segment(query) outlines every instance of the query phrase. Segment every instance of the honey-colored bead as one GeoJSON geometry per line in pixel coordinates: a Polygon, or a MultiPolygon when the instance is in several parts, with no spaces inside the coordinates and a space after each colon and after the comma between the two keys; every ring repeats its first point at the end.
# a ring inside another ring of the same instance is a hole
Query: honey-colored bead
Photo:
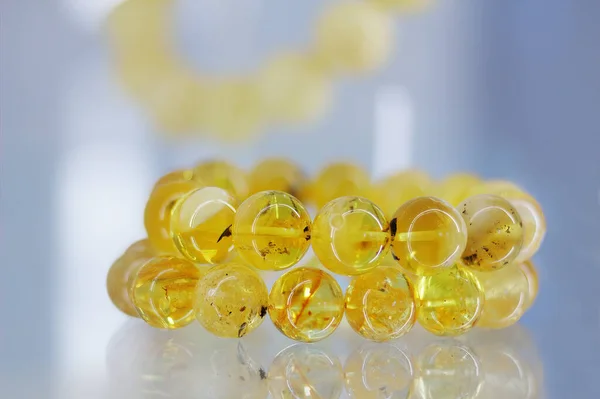
{"type": "Polygon", "coordinates": [[[520,268],[527,278],[528,283],[528,287],[526,293],[524,304],[525,310],[527,310],[532,306],[536,299],[539,291],[539,279],[537,271],[535,265],[530,261],[526,261],[518,264],[520,268]]]}
{"type": "Polygon", "coordinates": [[[182,181],[192,180],[193,176],[193,171],[188,169],[180,169],[168,173],[159,178],[155,183],[154,187],[167,183],[182,181]]]}
{"type": "Polygon", "coordinates": [[[273,399],[339,399],[343,389],[343,376],[342,365],[337,357],[332,357],[315,347],[302,344],[296,344],[285,349],[276,356],[269,370],[269,389],[273,399]]]}
{"type": "Polygon", "coordinates": [[[268,303],[268,290],[262,278],[253,270],[240,264],[230,263],[213,267],[199,282],[196,306],[196,317],[202,326],[216,336],[230,338],[239,338],[249,333],[258,327],[262,322],[267,313],[268,303]]]}
{"type": "Polygon", "coordinates": [[[435,275],[418,278],[415,284],[415,298],[417,309],[417,320],[422,327],[434,334],[442,336],[457,336],[470,330],[479,318],[483,309],[484,301],[484,294],[479,282],[469,270],[454,266],[442,270],[435,275]]]}
{"type": "Polygon", "coordinates": [[[286,192],[298,198],[306,183],[306,176],[298,165],[284,158],[269,158],[257,164],[249,175],[250,192],[253,194],[260,192],[273,190],[286,192]]]}
{"type": "Polygon", "coordinates": [[[459,259],[465,248],[467,241],[467,228],[458,211],[445,201],[434,197],[418,197],[404,204],[398,208],[390,222],[390,228],[392,236],[392,254],[399,264],[408,272],[419,275],[427,275],[435,273],[442,269],[450,267],[459,259]]]}
{"type": "Polygon", "coordinates": [[[332,5],[325,10],[316,27],[316,45],[317,55],[329,71],[337,71],[362,72],[373,70],[382,66],[388,59],[391,53],[393,38],[393,24],[391,18],[376,7],[364,2],[340,2],[332,5]]]}
{"type": "Polygon", "coordinates": [[[280,276],[273,286],[269,298],[269,314],[272,321],[279,331],[291,339],[307,342],[315,342],[323,339],[332,334],[339,325],[342,319],[344,311],[344,295],[338,283],[332,276],[321,270],[310,268],[296,268],[280,276]]]}
{"type": "Polygon", "coordinates": [[[348,163],[334,163],[324,168],[304,193],[314,204],[317,208],[321,208],[330,201],[337,198],[345,196],[367,196],[370,190],[370,180],[368,175],[361,167],[348,163]]]}
{"type": "Polygon", "coordinates": [[[346,318],[352,329],[365,338],[380,342],[391,340],[400,337],[409,331],[415,323],[416,313],[413,288],[399,268],[386,266],[382,266],[378,268],[360,276],[354,278],[347,289],[345,298],[346,318]]]}
{"type": "Polygon", "coordinates": [[[124,313],[133,317],[139,317],[139,316],[131,299],[130,292],[132,281],[140,267],[148,260],[156,254],[147,238],[134,243],[126,250],[122,256],[113,263],[107,275],[107,290],[109,297],[115,306],[124,313]]]}
{"type": "Polygon", "coordinates": [[[197,263],[219,263],[226,260],[232,248],[231,228],[236,211],[237,200],[229,192],[217,187],[204,187],[192,191],[179,198],[172,210],[170,228],[174,244],[184,257],[197,263]]]}
{"type": "Polygon", "coordinates": [[[195,181],[181,180],[157,185],[149,197],[144,213],[144,223],[148,238],[155,250],[159,253],[179,254],[171,236],[171,211],[177,200],[185,194],[198,188],[201,184],[195,181]]]}
{"type": "Polygon", "coordinates": [[[132,300],[141,318],[153,327],[169,329],[174,329],[182,327],[194,320],[195,316],[194,303],[195,305],[197,284],[202,274],[201,270],[192,263],[186,260],[168,256],[160,256],[151,259],[140,267],[133,282],[131,290],[132,300]]]}
{"type": "Polygon", "coordinates": [[[524,234],[521,218],[510,202],[499,196],[483,194],[470,197],[461,203],[457,208],[465,222],[467,226],[468,239],[466,248],[462,255],[462,262],[469,267],[479,271],[490,271],[499,269],[514,261],[519,254],[523,243],[524,234]]]}
{"type": "Polygon", "coordinates": [[[357,399],[406,398],[408,389],[413,377],[413,369],[410,358],[401,350],[395,346],[387,344],[376,344],[372,343],[355,350],[347,360],[344,369],[346,391],[351,399],[357,399]]]}
{"type": "Polygon", "coordinates": [[[432,182],[427,174],[418,170],[407,170],[388,177],[378,183],[375,189],[375,201],[381,208],[386,216],[391,218],[393,214],[398,208],[398,207],[406,202],[415,198],[427,195],[431,190],[432,182]]]}
{"type": "Polygon", "coordinates": [[[481,179],[472,174],[466,173],[456,173],[447,177],[437,184],[432,187],[432,194],[445,200],[454,206],[456,206],[466,199],[470,194],[470,190],[481,183],[481,179]]]}
{"type": "Polygon", "coordinates": [[[240,257],[253,266],[263,270],[281,270],[293,266],[302,258],[310,246],[311,228],[310,216],[302,204],[294,197],[284,192],[278,191],[264,191],[251,196],[239,206],[232,229],[234,245],[240,257]]]}
{"type": "Polygon", "coordinates": [[[246,199],[249,193],[247,177],[244,171],[233,165],[223,161],[208,161],[198,164],[193,170],[194,178],[201,182],[206,186],[212,186],[221,188],[227,191],[240,202],[246,199]]]}
{"type": "Polygon", "coordinates": [[[519,264],[511,263],[505,267],[492,273],[486,272],[474,272],[484,292],[485,301],[482,313],[476,325],[479,327],[498,329],[508,327],[518,321],[527,309],[528,299],[532,296],[529,292],[530,286],[527,275],[519,264]]]}
{"type": "Polygon", "coordinates": [[[335,199],[324,206],[317,215],[313,223],[312,244],[314,253],[325,267],[335,273],[346,275],[356,275],[364,273],[375,268],[384,257],[387,252],[390,241],[389,226],[382,211],[373,203],[365,198],[348,196],[335,199]]]}

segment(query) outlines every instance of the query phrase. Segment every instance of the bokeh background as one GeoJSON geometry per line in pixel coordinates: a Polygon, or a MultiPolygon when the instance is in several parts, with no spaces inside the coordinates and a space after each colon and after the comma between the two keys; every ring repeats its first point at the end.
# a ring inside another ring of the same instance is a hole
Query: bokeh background
{"type": "MultiPolygon", "coordinates": [[[[117,397],[109,371],[136,355],[128,344],[115,350],[109,343],[124,328],[125,318],[113,309],[104,288],[106,270],[127,244],[143,236],[142,210],[153,181],[164,172],[215,156],[248,168],[265,156],[288,156],[312,173],[336,159],[359,163],[376,177],[400,167],[421,167],[436,178],[464,169],[488,178],[508,178],[526,187],[543,205],[549,226],[546,240],[536,259],[542,287],[536,304],[520,323],[529,338],[524,345],[508,340],[509,352],[523,345],[536,351],[534,362],[543,371],[535,397],[600,397],[600,388],[595,380],[600,370],[600,228],[600,2],[593,0],[541,0],[517,1],[471,0],[434,0],[419,12],[401,13],[394,19],[395,39],[391,60],[381,70],[362,76],[351,76],[336,80],[332,106],[320,120],[310,124],[269,128],[250,138],[225,141],[192,132],[174,135],[154,123],[117,80],[104,21],[120,0],[3,0],[0,6],[1,247],[0,310],[0,385],[14,397],[117,397]]],[[[174,6],[174,43],[179,54],[199,70],[233,73],[252,69],[271,54],[310,43],[313,23],[328,1],[220,0],[178,0],[174,6]]],[[[265,361],[291,342],[274,340],[256,356],[265,361]]],[[[345,359],[353,348],[341,341],[328,348],[345,359]]]]}

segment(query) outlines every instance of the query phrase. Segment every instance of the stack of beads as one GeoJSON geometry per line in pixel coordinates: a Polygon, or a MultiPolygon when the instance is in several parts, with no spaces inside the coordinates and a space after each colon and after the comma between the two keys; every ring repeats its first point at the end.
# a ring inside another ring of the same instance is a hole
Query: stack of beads
{"type": "Polygon", "coordinates": [[[249,174],[228,163],[217,161],[202,163],[192,169],[169,173],[156,183],[145,209],[144,220],[148,238],[132,245],[108,272],[108,290],[113,303],[126,314],[140,317],[155,328],[181,328],[196,319],[210,332],[220,337],[242,337],[260,325],[267,313],[278,330],[295,341],[314,342],[327,337],[338,327],[345,313],[349,325],[360,335],[374,341],[387,341],[407,333],[416,321],[433,334],[448,336],[461,335],[473,327],[504,328],[516,322],[533,303],[537,292],[537,273],[529,260],[538,249],[545,234],[545,220],[538,202],[521,188],[507,181],[482,181],[471,175],[455,175],[436,183],[420,171],[406,171],[374,184],[357,165],[338,163],[325,168],[311,183],[293,162],[271,158],[257,165],[249,174]],[[279,277],[269,292],[258,271],[279,271],[297,266],[311,246],[321,267],[295,267],[279,277]],[[354,277],[344,293],[337,281],[329,272],[354,277]],[[313,204],[318,210],[313,220],[303,202],[313,204]]]}

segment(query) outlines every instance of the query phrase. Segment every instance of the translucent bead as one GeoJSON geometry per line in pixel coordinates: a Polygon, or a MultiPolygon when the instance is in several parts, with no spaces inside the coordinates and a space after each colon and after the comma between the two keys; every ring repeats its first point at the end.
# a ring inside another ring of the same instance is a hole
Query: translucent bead
{"type": "Polygon", "coordinates": [[[307,342],[315,342],[323,339],[332,334],[341,322],[344,311],[344,295],[338,283],[332,276],[321,270],[310,268],[296,268],[280,276],[273,286],[269,298],[269,315],[275,326],[286,336],[295,340],[307,342]]]}
{"type": "Polygon", "coordinates": [[[336,163],[328,166],[322,170],[308,189],[305,194],[319,209],[330,201],[337,198],[345,196],[366,196],[370,190],[370,180],[368,175],[361,167],[348,163],[336,163]]]}
{"type": "Polygon", "coordinates": [[[360,276],[354,278],[347,289],[345,299],[346,319],[353,330],[365,338],[380,342],[391,340],[400,337],[409,331],[415,323],[416,313],[413,288],[404,276],[399,268],[382,266],[378,268],[360,276]]]}
{"type": "Polygon", "coordinates": [[[148,238],[157,252],[162,253],[179,254],[170,233],[171,225],[171,211],[177,200],[185,194],[198,188],[201,185],[195,181],[182,180],[167,183],[156,186],[152,192],[147,202],[144,214],[144,223],[148,238]]]}
{"type": "Polygon", "coordinates": [[[231,235],[231,229],[236,211],[237,200],[226,191],[217,187],[204,187],[192,191],[181,197],[172,209],[170,228],[173,241],[178,250],[184,257],[197,263],[220,263],[226,260],[233,247],[231,235]]]}
{"type": "Polygon", "coordinates": [[[469,195],[471,189],[481,183],[481,181],[476,175],[465,173],[458,173],[451,175],[432,187],[432,194],[445,200],[454,206],[456,206],[466,199],[469,195]]]}
{"type": "Polygon", "coordinates": [[[375,198],[376,202],[381,208],[386,216],[391,217],[398,207],[408,201],[418,197],[427,195],[431,189],[432,184],[428,175],[422,171],[414,170],[407,170],[388,177],[377,184],[375,190],[375,198]]]}
{"type": "Polygon", "coordinates": [[[203,327],[216,336],[230,338],[239,338],[249,333],[258,327],[262,322],[267,313],[268,303],[268,290],[262,278],[253,270],[240,264],[230,263],[213,267],[199,282],[196,308],[197,312],[196,317],[203,327]]]}
{"type": "Polygon", "coordinates": [[[239,206],[232,229],[234,244],[240,257],[253,266],[263,270],[280,270],[290,267],[298,262],[304,255],[310,246],[311,226],[310,216],[302,204],[294,197],[284,192],[276,191],[266,191],[255,194],[250,197],[239,206]]]}
{"type": "Polygon", "coordinates": [[[520,264],[512,263],[505,267],[492,273],[486,272],[474,272],[484,292],[485,302],[481,316],[477,322],[477,327],[492,328],[496,329],[508,327],[519,320],[526,310],[528,299],[532,296],[528,292],[530,288],[530,283],[520,264]]]}
{"type": "Polygon", "coordinates": [[[201,270],[192,263],[184,259],[166,256],[160,256],[151,259],[141,267],[135,277],[131,290],[132,300],[141,318],[153,327],[171,329],[181,328],[194,320],[195,316],[194,304],[196,299],[197,284],[202,274],[201,270]]]}
{"type": "Polygon", "coordinates": [[[324,206],[317,215],[313,223],[312,244],[315,254],[326,268],[336,273],[344,275],[356,275],[364,273],[375,268],[384,257],[387,252],[390,241],[389,226],[382,211],[372,202],[364,198],[347,196],[335,199],[324,206]]]}
{"type": "Polygon", "coordinates": [[[413,369],[410,358],[401,350],[395,346],[387,344],[371,344],[363,346],[353,352],[347,360],[344,367],[345,385],[349,397],[353,399],[363,399],[404,398],[408,397],[407,392],[413,377],[413,369]]]}
{"type": "Polygon", "coordinates": [[[331,357],[317,348],[312,346],[296,344],[285,349],[276,356],[269,370],[269,389],[273,399],[317,399],[339,399],[343,389],[343,378],[342,365],[337,357],[331,357]]]}
{"type": "Polygon", "coordinates": [[[537,271],[535,265],[530,261],[526,261],[518,264],[521,269],[527,278],[528,283],[528,287],[526,293],[524,304],[525,310],[527,310],[532,306],[536,299],[538,294],[539,288],[539,280],[537,271]]]}
{"type": "Polygon", "coordinates": [[[461,203],[457,208],[467,225],[468,239],[466,248],[462,255],[462,262],[467,266],[479,271],[489,271],[499,269],[514,261],[519,254],[523,243],[523,227],[521,219],[514,207],[508,201],[501,197],[493,195],[482,194],[470,197],[461,203]]]}
{"type": "Polygon", "coordinates": [[[149,241],[145,239],[136,242],[130,246],[120,258],[115,261],[109,270],[107,277],[107,290],[109,297],[115,306],[124,313],[133,317],[139,317],[130,296],[130,289],[134,278],[138,270],[142,265],[156,254],[149,241]]]}
{"type": "Polygon", "coordinates": [[[392,236],[392,254],[399,264],[408,272],[419,275],[426,275],[435,273],[440,270],[451,266],[459,259],[465,248],[467,241],[467,228],[458,211],[445,201],[434,197],[418,197],[400,206],[389,223],[392,236]]]}
{"type": "Polygon", "coordinates": [[[197,179],[206,186],[212,186],[221,188],[227,191],[239,201],[243,200],[248,197],[249,191],[247,177],[244,171],[233,165],[223,161],[208,161],[199,164],[193,168],[194,179],[197,179]]]}
{"type": "Polygon", "coordinates": [[[168,173],[159,178],[155,183],[154,187],[167,183],[175,182],[184,180],[192,180],[193,176],[193,171],[188,169],[180,169],[168,173]]]}
{"type": "Polygon", "coordinates": [[[284,158],[269,158],[257,164],[249,175],[250,192],[254,194],[259,192],[273,190],[286,192],[298,198],[306,183],[306,176],[298,165],[284,158]]]}
{"type": "Polygon", "coordinates": [[[480,316],[483,309],[484,301],[483,291],[478,281],[470,271],[455,266],[442,270],[435,275],[418,278],[415,284],[415,297],[417,309],[417,320],[422,327],[436,335],[447,336],[454,336],[462,334],[470,330],[480,316]]]}
{"type": "Polygon", "coordinates": [[[386,63],[390,55],[393,41],[393,24],[391,18],[376,7],[364,2],[342,2],[331,5],[323,14],[316,27],[316,48],[318,55],[328,70],[335,71],[361,72],[374,70],[386,63]]]}

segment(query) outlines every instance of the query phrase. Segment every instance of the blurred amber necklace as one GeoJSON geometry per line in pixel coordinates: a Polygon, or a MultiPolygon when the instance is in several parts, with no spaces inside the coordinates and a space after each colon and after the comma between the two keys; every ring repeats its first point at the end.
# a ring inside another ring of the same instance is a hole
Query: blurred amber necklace
{"type": "Polygon", "coordinates": [[[278,54],[266,61],[255,73],[244,76],[220,77],[199,74],[191,70],[175,52],[170,40],[169,23],[175,0],[127,0],[115,9],[108,19],[108,26],[119,78],[126,90],[136,98],[161,130],[173,134],[203,132],[224,139],[233,139],[249,136],[273,125],[313,121],[323,115],[330,102],[333,78],[338,74],[372,72],[386,63],[393,46],[393,26],[391,12],[422,5],[428,0],[379,0],[343,1],[329,6],[317,21],[314,35],[315,41],[308,51],[289,52],[278,54]]]}

